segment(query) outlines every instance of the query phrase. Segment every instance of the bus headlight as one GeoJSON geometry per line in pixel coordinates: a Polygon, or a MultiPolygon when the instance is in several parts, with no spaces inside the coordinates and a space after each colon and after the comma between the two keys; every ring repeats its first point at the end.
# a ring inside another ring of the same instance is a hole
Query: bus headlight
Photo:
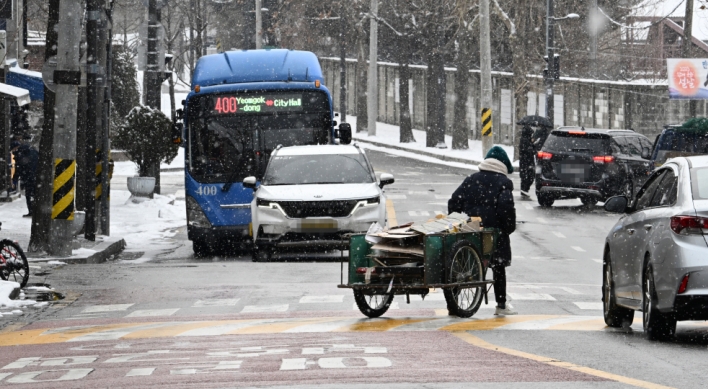
{"type": "Polygon", "coordinates": [[[191,196],[187,196],[186,201],[187,217],[188,225],[199,228],[212,228],[212,225],[195,199],[191,196]]]}

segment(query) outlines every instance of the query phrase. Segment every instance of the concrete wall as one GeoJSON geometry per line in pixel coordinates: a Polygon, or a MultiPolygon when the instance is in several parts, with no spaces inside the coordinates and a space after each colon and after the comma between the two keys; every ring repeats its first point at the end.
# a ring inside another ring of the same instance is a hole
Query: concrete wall
{"type": "MultiPolygon", "coordinates": [[[[653,139],[661,130],[665,124],[681,123],[688,119],[688,101],[669,100],[666,85],[637,82],[616,82],[562,78],[555,83],[555,125],[577,125],[587,127],[620,129],[631,128],[653,139]]],[[[493,92],[493,127],[495,143],[515,144],[514,133],[516,119],[516,102],[513,98],[512,73],[493,72],[492,78],[493,92]]],[[[378,121],[393,124],[399,124],[400,101],[398,94],[398,64],[379,63],[378,79],[379,91],[378,121]]],[[[424,129],[427,121],[425,75],[427,66],[412,65],[412,94],[410,99],[413,109],[413,128],[424,129]]],[[[479,71],[473,70],[469,90],[467,118],[471,139],[477,139],[480,130],[479,81],[479,71]]],[[[333,94],[335,110],[339,111],[340,76],[339,60],[335,58],[320,58],[327,86],[333,94]]],[[[529,76],[531,88],[525,113],[534,114],[545,114],[545,97],[542,77],[529,76]]],[[[367,80],[357,80],[355,70],[356,60],[347,59],[347,114],[354,115],[356,105],[355,85],[367,80]]],[[[449,134],[455,124],[453,118],[454,100],[455,68],[446,68],[447,82],[446,129],[449,134]]],[[[705,116],[708,112],[705,101],[698,101],[698,116],[705,116]]]]}

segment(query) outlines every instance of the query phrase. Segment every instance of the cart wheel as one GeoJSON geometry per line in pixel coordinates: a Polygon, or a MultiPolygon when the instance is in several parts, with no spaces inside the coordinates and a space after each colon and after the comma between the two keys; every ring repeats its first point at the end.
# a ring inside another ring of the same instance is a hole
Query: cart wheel
{"type": "MultiPolygon", "coordinates": [[[[479,256],[474,248],[466,241],[457,241],[450,250],[449,267],[447,282],[452,283],[470,282],[483,281],[483,267],[479,256]]],[[[447,304],[449,314],[465,318],[470,317],[478,310],[481,304],[483,296],[484,287],[465,287],[461,288],[448,288],[444,289],[444,294],[447,304]]]]}
{"type": "Polygon", "coordinates": [[[359,309],[362,313],[370,318],[374,318],[379,317],[385,313],[389,309],[394,297],[393,293],[387,294],[367,294],[360,290],[354,290],[354,295],[355,301],[359,309]]]}

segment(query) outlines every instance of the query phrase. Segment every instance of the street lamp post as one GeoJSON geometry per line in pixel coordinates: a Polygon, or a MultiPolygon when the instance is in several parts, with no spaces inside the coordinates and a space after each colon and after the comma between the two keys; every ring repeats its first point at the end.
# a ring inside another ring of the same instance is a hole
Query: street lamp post
{"type": "Polygon", "coordinates": [[[544,75],[546,92],[546,118],[554,125],[554,93],[553,91],[555,78],[559,76],[559,56],[555,54],[554,39],[554,30],[555,22],[567,19],[579,19],[579,14],[571,13],[564,17],[558,18],[554,18],[554,7],[553,0],[547,0],[546,34],[547,68],[544,75]]]}

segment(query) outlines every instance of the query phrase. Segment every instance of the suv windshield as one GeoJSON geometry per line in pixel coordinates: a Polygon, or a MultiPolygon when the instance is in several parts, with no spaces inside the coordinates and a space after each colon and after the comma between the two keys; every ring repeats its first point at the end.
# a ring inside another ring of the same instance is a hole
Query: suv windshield
{"type": "Polygon", "coordinates": [[[693,197],[697,200],[702,199],[700,200],[708,199],[708,168],[697,168],[692,170],[693,197]]]}
{"type": "Polygon", "coordinates": [[[323,155],[286,155],[273,157],[267,169],[263,181],[263,185],[287,185],[310,184],[339,184],[372,183],[375,179],[363,154],[325,154],[323,155]]]}
{"type": "Polygon", "coordinates": [[[606,154],[609,147],[609,138],[600,134],[594,134],[590,133],[579,135],[567,133],[569,132],[558,131],[551,134],[544,144],[543,150],[557,152],[585,152],[597,155],[606,154]]]}

